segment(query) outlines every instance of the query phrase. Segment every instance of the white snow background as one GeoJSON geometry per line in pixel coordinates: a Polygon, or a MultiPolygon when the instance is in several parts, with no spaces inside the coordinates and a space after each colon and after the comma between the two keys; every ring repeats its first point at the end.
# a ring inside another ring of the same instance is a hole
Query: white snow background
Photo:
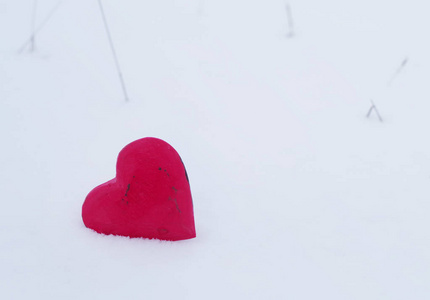
{"type": "MultiPolygon", "coordinates": [[[[430,142],[427,134],[430,127],[430,75],[429,2],[421,0],[399,1],[377,0],[347,1],[290,0],[295,36],[288,38],[286,1],[204,0],[124,1],[102,0],[130,97],[125,103],[97,1],[65,0],[36,37],[35,52],[16,53],[30,35],[34,0],[0,0],[0,188],[1,194],[0,227],[0,299],[391,299],[430,299],[430,142]],[[90,189],[114,177],[117,154],[126,144],[146,136],[162,137],[178,151],[187,167],[193,196],[197,239],[173,242],[100,235],[86,228],[81,220],[81,206],[90,189]],[[380,122],[374,112],[366,119],[372,98],[384,121],[380,122]],[[404,59],[408,61],[400,73],[388,84],[404,59]]],[[[35,25],[40,24],[58,0],[38,0],[35,25]]]]}

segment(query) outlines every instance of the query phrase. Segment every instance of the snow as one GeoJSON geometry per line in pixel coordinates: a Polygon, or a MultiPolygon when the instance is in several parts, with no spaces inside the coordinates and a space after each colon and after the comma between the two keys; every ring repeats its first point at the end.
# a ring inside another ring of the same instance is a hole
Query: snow
{"type": "MultiPolygon", "coordinates": [[[[130,97],[125,103],[96,1],[64,1],[36,38],[36,52],[16,53],[30,34],[33,0],[0,1],[0,112],[2,145],[0,153],[2,204],[0,219],[0,299],[366,299],[429,299],[430,253],[429,217],[430,143],[426,137],[430,123],[430,91],[428,85],[430,65],[428,33],[430,4],[420,0],[402,1],[290,0],[296,35],[288,39],[286,1],[244,1],[173,0],[148,2],[103,0],[105,10],[130,97]],[[147,136],[161,137],[175,147],[187,167],[194,199],[197,239],[171,242],[99,235],[84,227],[80,216],[82,203],[91,188],[114,177],[117,153],[129,142],[147,136]],[[374,114],[365,118],[372,98],[385,121],[380,123],[374,114]],[[406,57],[409,61],[389,86],[388,82],[406,57]]],[[[36,24],[41,22],[58,1],[38,1],[36,24]]]]}

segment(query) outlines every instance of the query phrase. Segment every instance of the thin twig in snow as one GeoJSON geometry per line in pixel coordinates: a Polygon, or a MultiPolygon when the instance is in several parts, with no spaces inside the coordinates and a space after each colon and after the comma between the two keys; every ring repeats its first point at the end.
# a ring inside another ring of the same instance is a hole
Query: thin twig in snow
{"type": "Polygon", "coordinates": [[[35,28],[36,16],[38,0],[34,0],[33,11],[32,16],[31,33],[31,45],[30,50],[32,53],[35,49],[35,28]]]}
{"type": "Polygon", "coordinates": [[[122,74],[120,66],[114,46],[109,28],[102,4],[101,0],[98,0],[99,6],[103,20],[104,25],[108,38],[110,46],[113,56],[118,74],[121,84],[125,98],[126,103],[129,100],[124,80],[122,74]]]}
{"type": "Polygon", "coordinates": [[[400,73],[404,68],[406,65],[408,61],[408,60],[407,56],[402,62],[395,72],[394,73],[388,82],[388,86],[390,86],[394,80],[400,73]]]}
{"type": "Polygon", "coordinates": [[[287,36],[288,38],[292,38],[294,35],[294,24],[293,20],[291,7],[289,3],[286,3],[287,20],[288,24],[288,32],[287,36]]]}
{"type": "Polygon", "coordinates": [[[57,3],[57,4],[49,13],[46,17],[40,24],[33,32],[29,38],[25,41],[23,45],[19,48],[18,53],[22,53],[26,48],[28,46],[32,44],[33,44],[34,47],[34,41],[35,37],[38,33],[46,24],[51,18],[59,7],[62,2],[63,1],[61,1],[57,3]]]}
{"type": "Polygon", "coordinates": [[[376,106],[372,100],[370,100],[371,104],[372,104],[368,112],[366,117],[369,118],[370,116],[372,111],[374,110],[380,122],[383,122],[383,120],[376,107],[376,106]]]}

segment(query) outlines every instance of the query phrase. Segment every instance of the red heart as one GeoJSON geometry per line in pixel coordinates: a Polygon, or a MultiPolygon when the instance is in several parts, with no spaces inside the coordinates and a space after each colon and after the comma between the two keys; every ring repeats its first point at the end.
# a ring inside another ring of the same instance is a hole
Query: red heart
{"type": "Polygon", "coordinates": [[[196,235],[195,230],[192,198],[186,170],[179,155],[171,145],[157,138],[144,138],[133,142],[124,147],[118,156],[115,178],[93,189],[86,198],[82,208],[82,216],[85,226],[103,234],[110,234],[134,237],[152,238],[173,241],[194,238],[196,235]]]}

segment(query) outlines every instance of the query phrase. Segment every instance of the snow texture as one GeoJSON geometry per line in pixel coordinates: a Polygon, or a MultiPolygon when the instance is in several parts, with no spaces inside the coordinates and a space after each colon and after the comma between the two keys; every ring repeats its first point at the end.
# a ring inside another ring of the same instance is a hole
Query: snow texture
{"type": "MultiPolygon", "coordinates": [[[[378,299],[430,299],[430,144],[428,137],[430,101],[430,43],[428,37],[430,2],[420,0],[400,1],[376,0],[348,1],[289,0],[294,27],[291,35],[285,1],[206,0],[124,1],[102,0],[131,100],[125,103],[97,1],[64,1],[35,38],[35,52],[16,53],[31,33],[34,0],[0,0],[0,187],[2,202],[0,214],[0,299],[378,299]],[[128,142],[151,135],[166,140],[179,152],[187,168],[193,194],[197,239],[172,242],[99,235],[83,226],[80,208],[89,190],[114,177],[117,154],[128,142]],[[374,111],[366,118],[372,99],[384,122],[379,121],[374,111]],[[396,74],[405,58],[408,63],[396,74]]],[[[36,24],[40,24],[58,0],[37,1],[36,24]]]]}

